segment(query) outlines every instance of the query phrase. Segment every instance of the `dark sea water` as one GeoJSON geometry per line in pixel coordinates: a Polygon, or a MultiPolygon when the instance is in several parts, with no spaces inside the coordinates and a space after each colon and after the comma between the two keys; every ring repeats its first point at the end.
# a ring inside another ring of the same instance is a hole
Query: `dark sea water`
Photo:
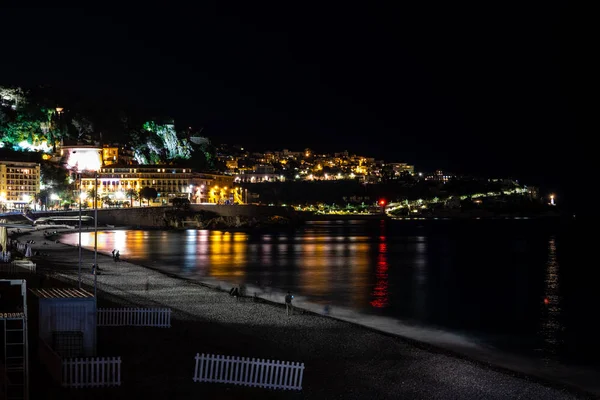
{"type": "MultiPolygon", "coordinates": [[[[411,325],[440,329],[461,334],[503,351],[567,364],[597,366],[600,352],[594,327],[600,304],[590,269],[598,267],[582,260],[575,221],[513,219],[457,221],[443,220],[419,221],[321,221],[308,223],[293,233],[231,233],[216,231],[111,231],[98,233],[99,251],[109,252],[116,247],[123,258],[193,278],[209,278],[231,282],[256,284],[302,295],[315,302],[350,308],[359,312],[390,317],[411,325]]],[[[93,246],[93,233],[83,233],[82,244],[89,248],[93,246]]],[[[64,241],[77,241],[76,234],[71,234],[64,241]]]]}

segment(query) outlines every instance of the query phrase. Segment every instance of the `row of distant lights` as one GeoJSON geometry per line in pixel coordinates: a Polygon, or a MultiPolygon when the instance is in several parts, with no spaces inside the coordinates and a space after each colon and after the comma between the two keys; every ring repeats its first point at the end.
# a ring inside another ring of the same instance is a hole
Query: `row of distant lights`
{"type": "MultiPolygon", "coordinates": [[[[310,180],[313,180],[315,175],[311,174],[306,177],[310,180]]],[[[351,179],[353,179],[357,176],[353,173],[348,176],[351,179]]],[[[236,182],[240,182],[241,178],[237,175],[235,179],[236,182]]],[[[331,176],[325,173],[324,178],[328,180],[331,176]]],[[[341,174],[337,174],[339,175],[335,176],[338,179],[342,179],[343,175],[341,174]]],[[[295,178],[296,179],[301,179],[301,175],[297,174],[296,173],[295,178]]],[[[282,175],[280,175],[278,180],[283,180],[286,178],[282,175]]],[[[254,176],[251,176],[250,180],[254,181],[258,178],[254,176]]],[[[267,181],[271,180],[268,176],[264,178],[267,181]]],[[[276,176],[275,178],[272,179],[276,179],[276,176]]]]}

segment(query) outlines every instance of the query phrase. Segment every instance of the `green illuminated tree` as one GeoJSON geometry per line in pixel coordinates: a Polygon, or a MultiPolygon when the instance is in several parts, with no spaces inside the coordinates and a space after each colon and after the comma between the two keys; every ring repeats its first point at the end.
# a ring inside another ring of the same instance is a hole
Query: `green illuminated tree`
{"type": "Polygon", "coordinates": [[[28,146],[20,146],[33,150],[42,149],[46,151],[55,145],[56,141],[62,138],[65,132],[59,122],[54,108],[49,106],[49,102],[44,99],[33,99],[20,89],[7,89],[0,86],[0,141],[16,149],[19,145],[27,142],[28,146]],[[4,100],[3,96],[7,96],[9,100],[4,100]],[[48,147],[43,146],[44,141],[48,147]]]}

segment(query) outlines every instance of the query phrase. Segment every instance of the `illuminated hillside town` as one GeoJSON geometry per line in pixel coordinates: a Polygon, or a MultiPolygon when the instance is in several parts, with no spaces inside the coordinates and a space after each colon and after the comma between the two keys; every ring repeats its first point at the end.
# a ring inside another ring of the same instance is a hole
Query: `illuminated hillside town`
{"type": "Polygon", "coordinates": [[[253,151],[238,145],[214,144],[191,127],[178,128],[172,119],[151,119],[134,123],[124,119],[117,128],[117,136],[127,140],[107,140],[90,117],[64,107],[37,101],[21,88],[0,88],[1,105],[0,143],[1,157],[0,203],[1,210],[63,210],[94,207],[105,208],[168,206],[175,200],[198,204],[244,205],[253,204],[294,206],[297,210],[328,214],[378,213],[382,211],[395,216],[426,215],[436,208],[452,209],[482,207],[482,203],[506,203],[510,196],[517,195],[554,205],[559,201],[555,197],[541,198],[537,188],[519,184],[516,180],[462,176],[439,170],[425,172],[402,160],[386,161],[344,151],[327,154],[307,148],[301,150],[253,151]],[[277,190],[278,185],[284,185],[285,190],[277,190]]]}

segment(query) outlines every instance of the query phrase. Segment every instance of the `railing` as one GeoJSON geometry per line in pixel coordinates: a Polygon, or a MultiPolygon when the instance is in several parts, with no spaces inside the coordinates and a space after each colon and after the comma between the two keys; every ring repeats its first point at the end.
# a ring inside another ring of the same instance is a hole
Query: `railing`
{"type": "Polygon", "coordinates": [[[285,362],[250,358],[213,355],[197,354],[195,358],[196,361],[193,382],[206,382],[225,383],[274,389],[295,390],[302,390],[304,363],[285,362]]]}
{"type": "Polygon", "coordinates": [[[139,326],[171,328],[171,309],[167,308],[126,308],[104,309],[101,308],[97,310],[98,319],[97,326],[139,326]]]}
{"type": "Polygon", "coordinates": [[[62,361],[62,386],[75,388],[94,387],[121,386],[121,357],[93,357],[91,358],[84,358],[66,359],[62,361]]]}

